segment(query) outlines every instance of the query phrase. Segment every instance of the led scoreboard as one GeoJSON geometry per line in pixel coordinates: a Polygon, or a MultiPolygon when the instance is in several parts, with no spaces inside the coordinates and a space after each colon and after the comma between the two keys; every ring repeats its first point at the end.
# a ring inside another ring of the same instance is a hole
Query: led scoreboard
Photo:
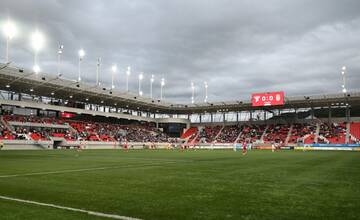
{"type": "Polygon", "coordinates": [[[282,91],[278,92],[274,92],[262,93],[256,93],[252,94],[252,106],[254,107],[265,106],[284,105],[284,92],[282,91]]]}

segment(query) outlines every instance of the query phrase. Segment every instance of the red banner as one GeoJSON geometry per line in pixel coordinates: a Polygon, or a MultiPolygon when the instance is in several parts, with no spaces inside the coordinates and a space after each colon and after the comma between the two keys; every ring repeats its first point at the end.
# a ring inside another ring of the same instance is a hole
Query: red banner
{"type": "Polygon", "coordinates": [[[284,92],[282,91],[278,92],[260,93],[256,93],[252,94],[252,105],[253,107],[262,106],[269,106],[280,105],[284,105],[284,92]]]}

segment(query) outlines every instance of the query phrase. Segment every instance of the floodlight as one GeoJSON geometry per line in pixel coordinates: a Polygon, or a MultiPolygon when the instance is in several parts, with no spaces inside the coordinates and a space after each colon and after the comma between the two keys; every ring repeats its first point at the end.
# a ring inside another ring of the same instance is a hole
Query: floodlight
{"type": "Polygon", "coordinates": [[[113,65],[111,68],[112,72],[116,72],[117,70],[117,65],[113,65]]]}
{"type": "Polygon", "coordinates": [[[45,41],[43,34],[37,30],[31,35],[31,40],[32,46],[35,51],[36,52],[40,51],[43,48],[45,41]]]}
{"type": "Polygon", "coordinates": [[[33,67],[33,70],[36,74],[40,72],[41,69],[40,69],[39,65],[35,64],[33,67]]]}
{"type": "Polygon", "coordinates": [[[3,27],[3,31],[7,39],[11,40],[11,39],[17,35],[17,29],[15,23],[11,22],[13,21],[8,20],[4,25],[3,27]]]}
{"type": "Polygon", "coordinates": [[[85,55],[85,51],[82,49],[81,48],[78,52],[79,58],[82,59],[85,55]]]}

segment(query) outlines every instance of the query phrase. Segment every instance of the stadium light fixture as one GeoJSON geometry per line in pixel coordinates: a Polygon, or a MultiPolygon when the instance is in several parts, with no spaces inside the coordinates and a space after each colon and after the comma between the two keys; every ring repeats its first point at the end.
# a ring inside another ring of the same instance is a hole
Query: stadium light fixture
{"type": "Polygon", "coordinates": [[[4,24],[3,29],[4,34],[6,38],[6,63],[10,62],[9,61],[9,52],[10,42],[17,34],[17,29],[15,23],[8,19],[6,23],[4,24]]]}
{"type": "Polygon", "coordinates": [[[39,65],[35,64],[33,67],[33,72],[37,74],[42,70],[40,68],[39,65]]]}
{"type": "Polygon", "coordinates": [[[150,84],[150,98],[153,98],[153,87],[154,79],[154,75],[151,75],[150,84]]]}
{"type": "Polygon", "coordinates": [[[191,82],[191,86],[192,94],[191,99],[191,103],[194,104],[195,100],[194,101],[195,97],[195,87],[194,82],[191,82]]]}
{"type": "Polygon", "coordinates": [[[57,63],[58,67],[58,76],[61,76],[61,56],[63,52],[64,46],[61,44],[59,44],[58,53],[57,52],[58,56],[58,65],[57,63]]]}
{"type": "Polygon", "coordinates": [[[205,97],[204,102],[206,103],[208,99],[208,84],[205,80],[204,84],[205,90],[205,97]]]}
{"type": "Polygon", "coordinates": [[[114,89],[115,88],[114,83],[114,77],[117,71],[117,65],[114,64],[114,66],[113,64],[111,68],[112,72],[112,87],[110,88],[114,89]]]}
{"type": "Polygon", "coordinates": [[[341,74],[342,76],[342,92],[345,93],[347,92],[346,87],[346,66],[344,66],[343,65],[341,74]]]}
{"type": "Polygon", "coordinates": [[[32,45],[33,49],[37,52],[39,52],[44,46],[45,40],[43,34],[37,30],[31,35],[32,45]]]}
{"type": "Polygon", "coordinates": [[[142,82],[144,75],[143,77],[143,73],[141,73],[139,74],[139,78],[138,85],[139,95],[142,96],[143,92],[142,94],[141,85],[141,80],[142,82]]]}
{"type": "Polygon", "coordinates": [[[163,77],[161,80],[161,85],[160,96],[160,100],[163,100],[163,88],[165,85],[165,80],[163,77]]]}
{"type": "Polygon", "coordinates": [[[99,75],[100,75],[101,67],[101,59],[100,56],[97,60],[96,71],[96,86],[100,86],[99,75]]]}
{"type": "Polygon", "coordinates": [[[38,54],[43,47],[44,47],[45,39],[42,33],[37,30],[36,31],[32,33],[31,38],[31,42],[34,52],[34,63],[33,70],[36,74],[40,72],[40,68],[38,64],[38,54]]]}
{"type": "Polygon", "coordinates": [[[82,49],[81,48],[78,52],[79,59],[78,68],[78,82],[82,81],[81,80],[81,63],[85,55],[85,51],[82,49]]]}
{"type": "Polygon", "coordinates": [[[126,76],[126,92],[129,92],[129,77],[131,73],[131,67],[129,66],[127,67],[126,76]]]}

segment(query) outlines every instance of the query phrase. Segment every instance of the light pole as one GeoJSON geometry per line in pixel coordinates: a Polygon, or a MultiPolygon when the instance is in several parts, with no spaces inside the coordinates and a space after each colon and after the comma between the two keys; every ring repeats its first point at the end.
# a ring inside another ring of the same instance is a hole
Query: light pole
{"type": "Polygon", "coordinates": [[[101,63],[101,59],[100,56],[97,60],[96,73],[96,86],[100,86],[99,76],[100,74],[101,63]]]}
{"type": "Polygon", "coordinates": [[[205,90],[205,97],[204,102],[206,103],[208,99],[208,84],[205,80],[204,84],[205,90]]]}
{"type": "Polygon", "coordinates": [[[33,70],[36,74],[40,72],[40,68],[38,64],[38,56],[37,58],[39,51],[43,48],[44,42],[44,38],[42,34],[37,30],[31,35],[31,43],[34,50],[34,63],[33,70]]]}
{"type": "Polygon", "coordinates": [[[10,42],[12,39],[12,38],[16,36],[17,32],[16,26],[12,21],[8,20],[4,26],[3,29],[4,35],[5,33],[6,41],[6,63],[10,62],[9,61],[9,52],[10,42]]]}
{"type": "Polygon", "coordinates": [[[112,84],[111,88],[114,89],[115,88],[114,83],[114,77],[117,71],[117,65],[114,64],[111,69],[112,71],[112,84]]]}
{"type": "Polygon", "coordinates": [[[141,95],[142,97],[143,93],[141,89],[141,82],[143,79],[143,73],[140,73],[139,76],[138,87],[140,97],[141,95]]]}
{"type": "Polygon", "coordinates": [[[81,80],[81,63],[85,55],[85,51],[82,49],[81,48],[78,52],[79,57],[78,70],[78,82],[82,81],[81,80]]]}
{"type": "Polygon", "coordinates": [[[160,96],[160,100],[163,100],[163,88],[165,85],[165,80],[163,77],[161,80],[161,85],[160,96]]]}
{"type": "Polygon", "coordinates": [[[150,97],[153,98],[153,87],[154,79],[154,75],[151,75],[150,84],[150,97]]]}
{"type": "Polygon", "coordinates": [[[131,67],[129,66],[127,67],[126,76],[126,92],[129,92],[129,77],[131,73],[131,67]]]}
{"type": "Polygon", "coordinates": [[[341,71],[343,83],[342,86],[342,92],[345,93],[347,92],[346,87],[346,66],[343,66],[342,69],[342,73],[341,71]]]}
{"type": "Polygon", "coordinates": [[[57,63],[58,67],[58,76],[61,76],[61,54],[62,56],[64,46],[60,44],[58,50],[58,65],[57,63]]]}
{"type": "Polygon", "coordinates": [[[195,87],[194,82],[191,82],[191,86],[192,94],[191,99],[191,103],[194,104],[195,92],[195,87]]]}

